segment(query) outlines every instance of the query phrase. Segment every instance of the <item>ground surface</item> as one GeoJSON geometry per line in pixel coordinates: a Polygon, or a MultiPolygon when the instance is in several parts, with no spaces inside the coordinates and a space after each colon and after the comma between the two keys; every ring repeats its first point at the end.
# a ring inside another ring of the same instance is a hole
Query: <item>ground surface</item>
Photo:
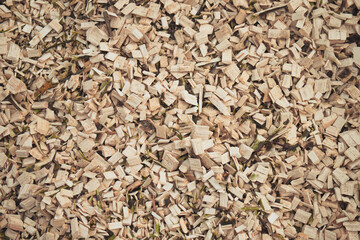
{"type": "Polygon", "coordinates": [[[235,0],[227,1],[208,0],[160,1],[107,0],[89,1],[27,1],[8,0],[0,2],[0,231],[2,239],[300,239],[359,239],[360,121],[359,117],[360,83],[358,73],[360,65],[360,49],[359,0],[322,1],[294,0],[284,2],[235,0]]]}

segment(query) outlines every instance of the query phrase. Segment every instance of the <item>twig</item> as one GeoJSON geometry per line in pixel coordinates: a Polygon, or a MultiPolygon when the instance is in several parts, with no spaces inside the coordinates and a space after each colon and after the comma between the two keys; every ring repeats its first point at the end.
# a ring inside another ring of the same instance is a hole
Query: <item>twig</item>
{"type": "Polygon", "coordinates": [[[283,5],[276,6],[266,9],[263,10],[255,13],[253,15],[254,17],[259,16],[263,14],[278,10],[279,9],[285,8],[288,5],[286,4],[281,4],[283,5]]]}
{"type": "Polygon", "coordinates": [[[59,79],[59,82],[63,82],[69,79],[70,79],[71,76],[80,74],[86,70],[88,68],[85,68],[81,69],[75,73],[74,74],[70,74],[67,76],[61,79],[59,79]]]}
{"type": "Polygon", "coordinates": [[[25,112],[27,111],[14,99],[13,95],[10,95],[10,98],[8,99],[13,105],[14,103],[14,106],[20,110],[20,111],[25,112]]]}
{"type": "MultiPolygon", "coordinates": [[[[273,230],[269,221],[265,216],[264,218],[264,213],[261,208],[259,209],[260,213],[259,220],[263,228],[267,229],[269,234],[271,234],[271,236],[274,236],[274,234],[273,230]]],[[[258,202],[256,194],[254,190],[255,189],[250,189],[256,202],[258,202]]]]}
{"type": "Polygon", "coordinates": [[[41,154],[45,156],[45,154],[40,147],[35,137],[30,133],[30,134],[33,139],[36,146],[41,153],[41,154]]]}
{"type": "Polygon", "coordinates": [[[112,33],[111,29],[109,16],[107,12],[105,10],[104,13],[103,13],[106,26],[106,27],[109,37],[112,37],[112,33]]]}
{"type": "Polygon", "coordinates": [[[54,44],[53,45],[49,47],[44,49],[42,52],[42,54],[43,54],[49,50],[53,48],[61,45],[64,44],[74,41],[72,40],[67,40],[62,42],[54,44]]]}
{"type": "Polygon", "coordinates": [[[197,16],[199,16],[199,15],[204,8],[206,3],[206,0],[204,0],[201,5],[199,9],[196,14],[191,17],[194,18],[197,16]]]}

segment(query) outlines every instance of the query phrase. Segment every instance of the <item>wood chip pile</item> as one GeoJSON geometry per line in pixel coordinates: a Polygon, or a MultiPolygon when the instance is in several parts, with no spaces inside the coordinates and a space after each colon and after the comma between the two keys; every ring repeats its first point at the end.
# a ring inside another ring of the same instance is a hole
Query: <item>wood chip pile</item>
{"type": "Polygon", "coordinates": [[[296,0],[275,2],[267,0],[159,0],[96,0],[49,1],[43,0],[5,0],[0,2],[0,239],[116,239],[322,239],[326,240],[343,239],[358,240],[360,228],[359,210],[360,166],[360,35],[360,0],[296,0]]]}

